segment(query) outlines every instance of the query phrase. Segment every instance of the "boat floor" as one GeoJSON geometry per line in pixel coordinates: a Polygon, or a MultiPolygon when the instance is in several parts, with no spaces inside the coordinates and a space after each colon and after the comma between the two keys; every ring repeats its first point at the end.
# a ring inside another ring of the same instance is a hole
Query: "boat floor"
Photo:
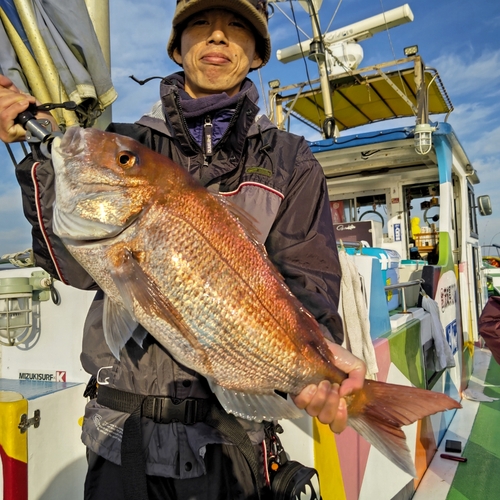
{"type": "MultiPolygon", "coordinates": [[[[489,402],[469,400],[464,398],[462,402],[463,409],[457,412],[436,454],[418,487],[412,500],[487,500],[500,498],[500,399],[489,402]],[[462,442],[462,453],[449,453],[447,454],[466,457],[468,461],[463,463],[441,458],[441,453],[445,453],[445,440],[453,440],[462,442]]],[[[478,399],[487,396],[491,398],[500,398],[500,368],[487,349],[476,348],[473,374],[471,378],[467,392],[478,399]]]]}

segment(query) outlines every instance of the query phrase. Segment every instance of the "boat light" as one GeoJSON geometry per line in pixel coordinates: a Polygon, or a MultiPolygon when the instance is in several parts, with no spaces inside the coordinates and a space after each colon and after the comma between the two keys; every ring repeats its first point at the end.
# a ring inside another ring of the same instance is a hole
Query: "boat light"
{"type": "Polygon", "coordinates": [[[268,82],[268,84],[271,89],[275,89],[280,87],[281,84],[279,80],[277,79],[276,79],[268,82]]]}
{"type": "Polygon", "coordinates": [[[432,147],[432,132],[436,130],[436,128],[427,123],[416,125],[414,132],[414,138],[415,150],[418,154],[423,155],[427,155],[431,151],[432,147]]]}
{"type": "Polygon", "coordinates": [[[42,271],[32,272],[31,277],[18,277],[4,278],[0,279],[0,344],[6,346],[16,346],[28,340],[31,336],[33,324],[33,300],[38,302],[50,299],[50,289],[52,285],[52,280],[46,272],[42,271]]]}
{"type": "Polygon", "coordinates": [[[404,48],[404,53],[406,57],[414,56],[417,55],[418,51],[418,45],[414,45],[404,48]]]}

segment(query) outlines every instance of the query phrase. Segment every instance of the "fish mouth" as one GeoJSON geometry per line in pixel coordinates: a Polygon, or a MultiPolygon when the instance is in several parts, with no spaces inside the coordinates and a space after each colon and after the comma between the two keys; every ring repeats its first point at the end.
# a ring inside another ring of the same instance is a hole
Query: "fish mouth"
{"type": "Polygon", "coordinates": [[[80,243],[80,244],[103,243],[108,240],[112,240],[119,236],[129,228],[137,218],[136,216],[122,226],[84,219],[77,215],[64,213],[60,212],[56,207],[54,211],[53,225],[54,233],[62,239],[73,244],[80,243]]]}

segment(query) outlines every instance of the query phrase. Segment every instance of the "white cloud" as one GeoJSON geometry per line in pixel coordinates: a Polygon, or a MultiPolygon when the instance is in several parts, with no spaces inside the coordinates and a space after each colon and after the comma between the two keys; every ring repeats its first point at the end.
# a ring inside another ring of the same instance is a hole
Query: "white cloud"
{"type": "Polygon", "coordinates": [[[472,49],[469,53],[451,54],[444,55],[431,62],[431,66],[438,68],[438,70],[451,96],[462,97],[465,95],[467,99],[476,101],[485,99],[497,94],[499,90],[498,83],[500,80],[500,49],[492,51],[485,51],[478,57],[472,49]]]}
{"type": "Polygon", "coordinates": [[[490,156],[495,159],[495,163],[500,167],[499,154],[500,156],[500,125],[490,131],[486,130],[475,138],[474,141],[470,141],[469,148],[470,154],[483,158],[490,156]]]}
{"type": "Polygon", "coordinates": [[[456,132],[461,141],[466,147],[469,155],[478,155],[480,156],[500,153],[500,128],[497,117],[500,113],[500,104],[485,105],[472,103],[464,103],[456,108],[448,120],[456,132]]]}
{"type": "Polygon", "coordinates": [[[500,28],[500,15],[498,15],[493,17],[485,19],[485,24],[491,29],[498,30],[496,29],[500,28]]]}
{"type": "MultiPolygon", "coordinates": [[[[12,187],[5,189],[5,183],[3,189],[0,193],[0,256],[9,253],[21,251],[31,246],[31,229],[29,224],[23,215],[22,208],[20,189],[14,179],[7,179],[13,181],[13,183],[9,183],[12,187]]],[[[14,177],[13,172],[8,177],[14,177]]]]}

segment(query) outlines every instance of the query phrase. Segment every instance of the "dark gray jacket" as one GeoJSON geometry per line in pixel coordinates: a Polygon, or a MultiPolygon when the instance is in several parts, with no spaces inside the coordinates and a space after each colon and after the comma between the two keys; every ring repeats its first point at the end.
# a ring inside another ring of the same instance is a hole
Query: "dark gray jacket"
{"type": "MultiPolygon", "coordinates": [[[[264,116],[258,117],[257,92],[252,83],[240,96],[229,128],[215,147],[211,158],[207,159],[202,149],[190,135],[180,105],[178,82],[167,78],[161,83],[161,103],[134,124],[110,124],[109,131],[129,136],[172,159],[190,171],[208,189],[229,197],[258,221],[258,231],[271,259],[283,275],[290,289],[325,328],[325,333],[340,344],[343,338],[341,321],[337,311],[340,283],[340,270],[330,211],[327,189],[322,170],[303,138],[279,130],[264,116]]],[[[132,341],[126,345],[118,362],[110,352],[103,337],[102,320],[103,296],[99,291],[86,319],[81,359],[84,369],[98,378],[98,382],[125,391],[140,394],[171,396],[177,398],[207,398],[211,394],[204,378],[176,363],[165,349],[148,334],[142,349],[132,341]]],[[[78,288],[91,289],[96,286],[87,274],[72,258],[52,231],[53,171],[49,161],[38,162],[30,155],[19,167],[17,173],[22,190],[25,214],[33,227],[33,246],[37,264],[62,281],[78,288]]],[[[179,423],[159,424],[143,417],[143,437],[147,455],[147,474],[181,478],[196,477],[206,470],[200,452],[209,443],[226,442],[219,433],[202,422],[187,426],[179,423]]],[[[95,452],[116,463],[120,463],[120,449],[123,425],[128,415],[104,408],[92,400],[87,406],[82,436],[84,443],[95,452]]],[[[261,425],[246,423],[246,427],[254,443],[263,439],[261,425]]]]}

